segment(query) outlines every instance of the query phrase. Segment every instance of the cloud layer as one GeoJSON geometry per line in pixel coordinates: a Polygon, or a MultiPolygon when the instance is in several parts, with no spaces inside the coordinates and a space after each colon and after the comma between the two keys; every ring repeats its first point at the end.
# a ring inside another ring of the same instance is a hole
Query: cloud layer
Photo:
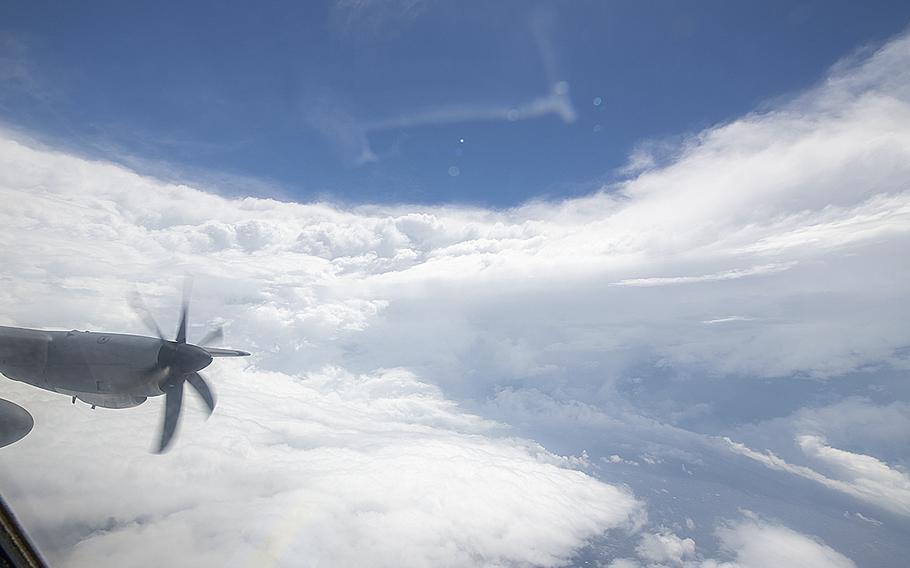
{"type": "Polygon", "coordinates": [[[13,392],[34,411],[41,426],[34,441],[9,448],[5,477],[16,489],[12,500],[54,564],[92,567],[101,557],[125,565],[299,565],[302,558],[312,565],[444,566],[524,564],[546,566],[561,564],[585,541],[612,528],[633,529],[644,521],[643,505],[626,490],[602,483],[573,468],[584,467],[584,459],[559,457],[530,442],[496,435],[500,426],[460,410],[437,390],[403,370],[388,370],[372,376],[355,376],[336,368],[301,377],[259,371],[236,364],[210,370],[222,400],[216,415],[203,425],[198,411],[185,416],[178,448],[163,458],[146,454],[158,424],[159,404],[148,405],[128,415],[70,407],[67,400],[22,387],[13,392]],[[61,463],[71,483],[61,483],[57,476],[28,474],[52,471],[61,463]]]}
{"type": "Polygon", "coordinates": [[[824,544],[809,536],[757,518],[747,512],[745,520],[719,526],[716,531],[723,553],[731,559],[727,561],[704,557],[696,552],[696,543],[691,539],[683,539],[670,532],[644,533],[637,548],[638,560],[628,559],[619,559],[612,562],[608,568],[640,568],[644,566],[651,568],[673,567],[688,568],[765,568],[771,566],[785,568],[856,568],[853,561],[824,544]]]}
{"type": "MultiPolygon", "coordinates": [[[[256,353],[252,366],[220,362],[211,371],[222,398],[216,415],[204,426],[190,413],[177,449],[162,460],[144,453],[157,425],[158,400],[130,411],[92,413],[59,397],[12,385],[9,395],[39,418],[31,436],[3,451],[11,457],[3,477],[54,559],[77,566],[122,553],[125,562],[174,561],[182,550],[215,565],[240,557],[292,564],[301,557],[375,565],[558,565],[611,529],[633,529],[643,523],[644,498],[594,476],[613,474],[596,459],[561,457],[516,434],[530,430],[573,447],[617,443],[639,454],[608,463],[641,470],[677,459],[687,479],[717,445],[684,427],[692,422],[734,429],[740,420],[771,421],[800,410],[779,394],[766,403],[742,394],[774,380],[782,393],[823,384],[836,399],[838,385],[860,375],[870,381],[908,369],[910,254],[910,39],[901,37],[864,59],[841,64],[814,89],[734,121],[708,129],[657,155],[636,155],[625,179],[583,198],[494,210],[465,206],[342,206],[228,198],[135,174],[127,169],[46,148],[11,133],[0,134],[0,324],[142,331],[124,299],[137,287],[165,327],[174,322],[183,273],[197,276],[190,339],[200,338],[210,324],[225,323],[230,344],[256,353]],[[62,484],[54,474],[62,463],[71,482],[62,484]]],[[[731,443],[728,448],[902,514],[906,476],[874,455],[823,443],[823,428],[799,431],[801,452],[825,473],[731,443]]],[[[765,562],[754,543],[767,540],[810,564],[851,565],[839,552],[777,524],[749,521],[718,530],[719,546],[742,567],[765,562]]],[[[687,539],[654,530],[640,542],[638,558],[647,562],[701,562],[687,539]]],[[[837,417],[818,411],[813,420],[829,422],[837,417]]]]}

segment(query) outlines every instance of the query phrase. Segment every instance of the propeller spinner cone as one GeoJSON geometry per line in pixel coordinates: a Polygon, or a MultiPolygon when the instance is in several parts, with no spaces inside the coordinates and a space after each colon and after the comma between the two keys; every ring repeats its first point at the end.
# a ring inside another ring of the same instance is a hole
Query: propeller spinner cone
{"type": "MultiPolygon", "coordinates": [[[[155,332],[161,340],[157,363],[149,372],[165,395],[165,411],[162,424],[160,442],[157,452],[162,453],[167,449],[176,431],[182,406],[184,386],[188,383],[202,398],[210,415],[215,406],[215,398],[205,379],[197,372],[211,364],[213,356],[248,356],[248,352],[229,349],[206,348],[188,343],[187,340],[190,282],[188,278],[184,286],[184,292],[178,329],[175,340],[171,341],[164,338],[159,327],[137,294],[133,300],[133,307],[149,328],[155,332]]],[[[219,340],[224,336],[220,326],[210,332],[199,342],[202,346],[219,340]]]]}
{"type": "Polygon", "coordinates": [[[170,367],[172,370],[170,374],[175,375],[183,375],[189,373],[196,372],[208,366],[212,362],[213,358],[204,348],[194,345],[185,343],[180,344],[168,343],[163,344],[159,352],[158,361],[159,366],[164,367],[170,367]]]}

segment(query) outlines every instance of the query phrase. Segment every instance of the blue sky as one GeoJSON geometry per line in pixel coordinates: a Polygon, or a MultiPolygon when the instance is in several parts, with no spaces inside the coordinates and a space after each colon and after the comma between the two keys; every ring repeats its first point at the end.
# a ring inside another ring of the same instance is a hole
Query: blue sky
{"type": "Polygon", "coordinates": [[[765,102],[814,84],[834,61],[866,46],[875,46],[904,29],[910,13],[907,2],[698,2],[447,3],[409,2],[270,3],[267,8],[241,3],[8,3],[0,9],[1,60],[20,77],[0,93],[0,119],[85,154],[122,161],[159,176],[205,181],[225,193],[270,193],[304,201],[322,198],[351,203],[375,202],[468,203],[503,207],[537,197],[560,197],[588,193],[615,177],[637,144],[684,135],[733,118],[765,102]],[[562,88],[557,107],[546,104],[562,88]],[[544,107],[524,113],[537,100],[544,107]]]}

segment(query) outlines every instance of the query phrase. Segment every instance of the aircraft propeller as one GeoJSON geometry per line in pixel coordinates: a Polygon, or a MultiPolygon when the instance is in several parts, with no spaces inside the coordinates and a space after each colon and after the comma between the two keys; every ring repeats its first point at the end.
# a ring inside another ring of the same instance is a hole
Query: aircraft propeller
{"type": "Polygon", "coordinates": [[[132,306],[147,327],[157,335],[161,341],[161,346],[156,364],[148,370],[148,375],[165,394],[165,411],[161,431],[160,442],[157,452],[162,453],[167,449],[175,433],[182,407],[184,386],[187,382],[204,401],[210,416],[215,406],[215,399],[212,391],[199,371],[212,363],[213,356],[236,356],[249,355],[245,352],[228,350],[214,350],[212,354],[203,347],[223,338],[223,328],[219,326],[205,335],[198,345],[187,343],[187,322],[191,284],[188,278],[185,284],[178,329],[175,340],[167,340],[163,335],[158,325],[137,293],[132,297],[132,306]]]}

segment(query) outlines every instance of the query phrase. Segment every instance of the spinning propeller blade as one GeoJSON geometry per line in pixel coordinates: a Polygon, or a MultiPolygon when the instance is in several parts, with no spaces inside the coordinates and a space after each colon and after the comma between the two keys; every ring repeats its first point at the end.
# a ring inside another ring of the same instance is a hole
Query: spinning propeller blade
{"type": "Polygon", "coordinates": [[[162,387],[165,393],[165,413],[162,428],[159,448],[156,452],[161,453],[166,451],[176,431],[182,407],[184,383],[189,383],[205,402],[209,417],[216,406],[214,395],[206,382],[198,372],[191,372],[181,376],[172,376],[162,387]]]}
{"type": "Polygon", "coordinates": [[[168,446],[176,430],[177,425],[182,405],[183,393],[183,386],[184,380],[181,378],[172,381],[167,384],[165,388],[166,397],[165,406],[165,413],[162,427],[160,443],[158,453],[164,452],[168,446]]]}
{"type": "Polygon", "coordinates": [[[212,413],[215,407],[215,400],[212,392],[203,377],[197,371],[186,375],[185,377],[186,381],[194,388],[207,405],[209,416],[212,413]]]}
{"type": "Polygon", "coordinates": [[[131,305],[142,320],[161,339],[157,363],[146,371],[147,380],[158,385],[165,395],[165,411],[162,424],[160,440],[157,452],[162,453],[167,450],[175,434],[182,408],[184,384],[188,382],[206,404],[209,416],[213,411],[216,404],[213,392],[199,371],[210,364],[214,356],[248,356],[248,352],[230,349],[206,348],[202,347],[223,339],[223,330],[220,326],[207,333],[198,345],[187,343],[189,301],[192,285],[191,279],[185,279],[178,330],[175,340],[171,341],[164,338],[159,327],[137,292],[131,298],[131,305]]]}
{"type": "Polygon", "coordinates": [[[189,298],[192,287],[192,281],[188,276],[184,282],[184,289],[181,310],[180,321],[175,341],[178,343],[186,343],[187,322],[189,298]]]}
{"type": "Polygon", "coordinates": [[[140,318],[149,330],[154,332],[162,341],[166,341],[160,328],[148,309],[137,291],[134,291],[130,296],[129,300],[131,306],[134,311],[140,318]]]}
{"type": "Polygon", "coordinates": [[[223,337],[223,328],[220,326],[211,331],[196,344],[202,346],[207,346],[213,343],[220,341],[223,337]]]}

